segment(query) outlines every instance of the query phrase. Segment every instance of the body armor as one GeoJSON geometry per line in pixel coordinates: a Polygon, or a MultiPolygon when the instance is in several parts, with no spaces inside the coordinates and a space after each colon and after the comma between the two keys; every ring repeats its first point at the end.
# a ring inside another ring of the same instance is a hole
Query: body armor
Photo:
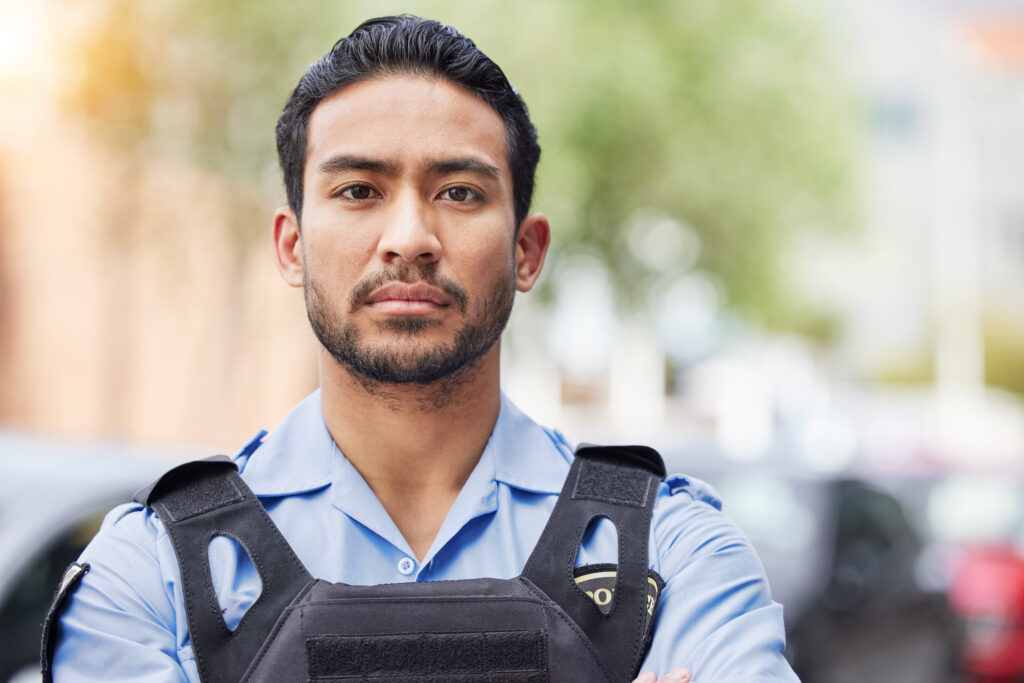
{"type": "Polygon", "coordinates": [[[664,470],[660,456],[648,447],[580,447],[552,514],[520,576],[510,579],[487,578],[362,586],[329,582],[311,577],[229,459],[222,456],[179,466],[136,495],[136,500],[153,508],[166,528],[179,563],[188,627],[202,683],[377,680],[434,683],[453,681],[519,682],[576,681],[619,683],[634,678],[645,652],[661,579],[648,568],[648,541],[652,511],[664,470]],[[214,536],[228,536],[238,541],[250,556],[262,582],[262,592],[232,632],[225,625],[212,581],[207,548],[214,536]],[[574,567],[580,541],[592,520],[610,518],[618,531],[618,565],[574,567]]]}

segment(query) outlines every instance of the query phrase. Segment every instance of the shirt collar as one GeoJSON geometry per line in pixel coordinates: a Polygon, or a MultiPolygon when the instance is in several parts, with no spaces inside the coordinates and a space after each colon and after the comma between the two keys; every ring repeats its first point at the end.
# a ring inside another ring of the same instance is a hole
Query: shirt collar
{"type": "MultiPolygon", "coordinates": [[[[297,405],[254,452],[250,448],[242,449],[253,453],[241,464],[243,477],[255,494],[262,496],[279,496],[306,492],[331,484],[335,458],[341,456],[323,419],[320,390],[316,390],[297,405]]],[[[502,392],[499,416],[477,468],[480,475],[493,474],[493,479],[514,487],[535,492],[556,494],[560,491],[570,464],[572,449],[559,433],[542,427],[526,415],[502,392]]],[[[339,468],[343,479],[359,474],[350,466],[339,468]]]]}
{"type": "Polygon", "coordinates": [[[314,490],[331,483],[332,458],[337,449],[323,419],[319,389],[301,401],[263,441],[252,453],[243,464],[238,457],[243,478],[257,496],[283,496],[314,490]]]}
{"type": "Polygon", "coordinates": [[[503,393],[501,397],[501,410],[485,452],[489,451],[494,463],[494,479],[510,486],[535,492],[556,494],[560,492],[572,460],[572,449],[560,433],[540,426],[525,414],[503,393]]]}
{"type": "MultiPolygon", "coordinates": [[[[569,468],[572,452],[559,434],[541,428],[502,394],[499,415],[483,453],[452,505],[423,561],[428,562],[473,519],[496,511],[498,507],[497,481],[516,488],[556,495],[561,489],[569,468]]],[[[382,537],[407,554],[412,554],[408,544],[360,474],[340,452],[335,451],[333,485],[330,494],[332,504],[360,524],[382,537]]]]}

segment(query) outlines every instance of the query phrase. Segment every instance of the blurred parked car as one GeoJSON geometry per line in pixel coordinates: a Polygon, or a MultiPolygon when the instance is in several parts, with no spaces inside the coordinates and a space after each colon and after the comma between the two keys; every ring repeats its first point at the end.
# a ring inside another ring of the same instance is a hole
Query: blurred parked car
{"type": "Polygon", "coordinates": [[[698,473],[721,492],[725,511],[750,539],[760,555],[777,601],[784,605],[787,634],[787,656],[804,683],[837,683],[871,681],[875,683],[941,683],[961,680],[956,664],[961,632],[943,591],[920,581],[922,555],[925,545],[898,499],[880,486],[862,481],[822,478],[768,472],[740,471],[698,473]]]}
{"type": "Polygon", "coordinates": [[[171,466],[148,451],[146,455],[112,443],[87,446],[64,443],[0,431],[0,644],[0,682],[39,680],[39,648],[42,624],[63,571],[75,559],[98,529],[106,512],[118,503],[129,501],[134,491],[171,466]]]}

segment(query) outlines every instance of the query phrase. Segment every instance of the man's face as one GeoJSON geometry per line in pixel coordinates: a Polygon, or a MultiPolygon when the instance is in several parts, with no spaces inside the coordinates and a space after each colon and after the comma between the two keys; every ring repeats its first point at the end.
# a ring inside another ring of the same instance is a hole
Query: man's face
{"type": "Polygon", "coordinates": [[[351,84],[320,103],[309,121],[300,245],[303,283],[309,317],[318,339],[333,358],[364,378],[385,382],[434,382],[474,363],[493,347],[508,320],[516,287],[517,254],[511,178],[506,156],[505,129],[500,117],[483,101],[448,81],[410,76],[387,76],[351,84]]]}

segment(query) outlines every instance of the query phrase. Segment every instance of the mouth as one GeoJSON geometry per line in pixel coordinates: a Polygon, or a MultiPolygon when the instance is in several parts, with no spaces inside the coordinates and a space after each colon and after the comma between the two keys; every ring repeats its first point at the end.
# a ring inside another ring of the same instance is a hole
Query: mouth
{"type": "Polygon", "coordinates": [[[442,290],[438,288],[423,282],[411,283],[397,282],[393,281],[374,290],[364,299],[364,305],[372,310],[392,315],[422,315],[432,313],[448,307],[454,303],[454,299],[442,290]]]}

